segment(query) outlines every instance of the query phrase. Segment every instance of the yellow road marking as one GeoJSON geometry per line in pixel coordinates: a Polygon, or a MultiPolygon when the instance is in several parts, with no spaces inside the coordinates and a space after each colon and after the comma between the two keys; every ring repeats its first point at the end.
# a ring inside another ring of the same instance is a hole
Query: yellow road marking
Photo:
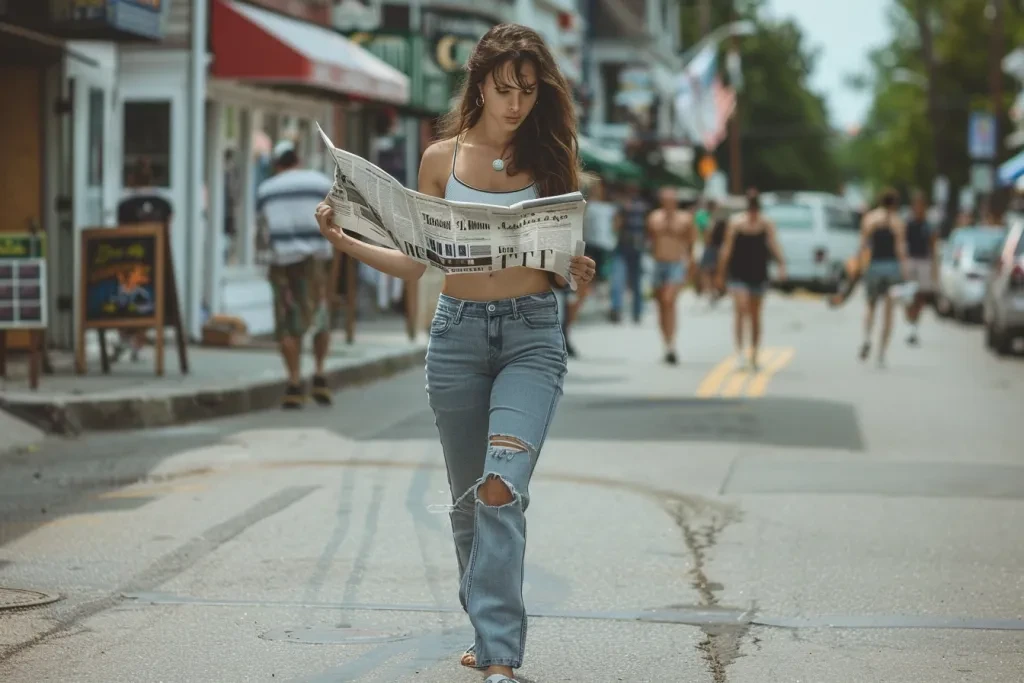
{"type": "Polygon", "coordinates": [[[751,373],[745,368],[740,368],[735,354],[730,355],[711,370],[698,387],[696,395],[700,398],[723,397],[736,397],[744,395],[751,397],[763,396],[771,377],[791,362],[796,350],[789,348],[770,348],[761,350],[758,357],[760,369],[757,373],[751,373]]]}
{"type": "Polygon", "coordinates": [[[736,367],[737,360],[734,353],[717,365],[705,378],[698,387],[696,395],[701,398],[711,397],[716,395],[722,383],[733,371],[736,367]]]}
{"type": "Polygon", "coordinates": [[[764,364],[751,381],[747,389],[746,395],[750,397],[759,397],[765,394],[770,379],[778,372],[789,364],[795,354],[795,350],[791,348],[781,350],[768,360],[765,361],[764,364]]]}
{"type": "Polygon", "coordinates": [[[800,289],[788,294],[788,298],[797,300],[820,301],[824,298],[824,295],[806,290],[800,289]]]}
{"type": "Polygon", "coordinates": [[[730,376],[721,391],[719,396],[726,397],[734,397],[739,396],[742,392],[743,388],[747,381],[748,377],[746,371],[742,371],[734,373],[730,376]]]}

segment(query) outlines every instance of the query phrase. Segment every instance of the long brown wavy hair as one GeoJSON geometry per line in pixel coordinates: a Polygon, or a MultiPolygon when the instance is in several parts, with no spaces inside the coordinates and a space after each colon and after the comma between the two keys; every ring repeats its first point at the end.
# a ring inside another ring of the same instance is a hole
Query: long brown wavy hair
{"type": "Polygon", "coordinates": [[[534,178],[541,196],[552,196],[576,191],[579,186],[580,170],[575,114],[569,85],[555,64],[552,54],[538,33],[520,24],[501,24],[491,28],[480,40],[465,66],[466,76],[459,96],[460,104],[449,112],[441,122],[440,130],[444,138],[457,137],[477,124],[483,113],[479,98],[486,76],[492,73],[499,87],[523,87],[521,72],[523,64],[531,62],[537,72],[537,100],[529,115],[520,125],[512,140],[513,154],[508,167],[509,175],[525,170],[534,178]],[[503,67],[511,61],[514,84],[504,82],[506,71],[503,67]]]}

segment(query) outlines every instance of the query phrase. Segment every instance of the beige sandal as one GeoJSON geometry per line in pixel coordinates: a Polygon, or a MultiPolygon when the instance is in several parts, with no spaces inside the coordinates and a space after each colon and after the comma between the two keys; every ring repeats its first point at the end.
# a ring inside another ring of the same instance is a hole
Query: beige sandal
{"type": "Polygon", "coordinates": [[[472,645],[465,651],[460,660],[461,665],[468,668],[477,668],[475,653],[475,644],[472,645]]]}

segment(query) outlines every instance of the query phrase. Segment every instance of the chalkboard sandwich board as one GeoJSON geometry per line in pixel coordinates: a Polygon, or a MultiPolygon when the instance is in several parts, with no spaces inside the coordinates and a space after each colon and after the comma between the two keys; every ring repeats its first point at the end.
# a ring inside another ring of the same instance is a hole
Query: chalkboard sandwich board
{"type": "Polygon", "coordinates": [[[167,325],[175,326],[181,372],[188,373],[187,356],[167,226],[158,222],[127,226],[83,230],[81,248],[81,303],[78,348],[78,372],[85,373],[85,332],[89,329],[99,330],[103,371],[110,372],[103,330],[155,329],[156,375],[163,375],[164,331],[167,325]]]}

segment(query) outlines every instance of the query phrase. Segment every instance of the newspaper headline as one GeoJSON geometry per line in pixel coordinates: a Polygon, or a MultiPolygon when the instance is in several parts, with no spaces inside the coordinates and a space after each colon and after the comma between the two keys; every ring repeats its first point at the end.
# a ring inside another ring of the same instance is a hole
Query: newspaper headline
{"type": "Polygon", "coordinates": [[[569,270],[571,258],[584,253],[583,224],[586,202],[580,192],[524,201],[509,207],[445,200],[408,189],[382,169],[360,157],[336,148],[318,124],[318,129],[336,164],[335,181],[328,200],[334,210],[334,221],[337,226],[379,245],[398,249],[415,260],[450,274],[491,272],[519,266],[549,271],[563,277],[574,291],[578,287],[569,270]]]}

